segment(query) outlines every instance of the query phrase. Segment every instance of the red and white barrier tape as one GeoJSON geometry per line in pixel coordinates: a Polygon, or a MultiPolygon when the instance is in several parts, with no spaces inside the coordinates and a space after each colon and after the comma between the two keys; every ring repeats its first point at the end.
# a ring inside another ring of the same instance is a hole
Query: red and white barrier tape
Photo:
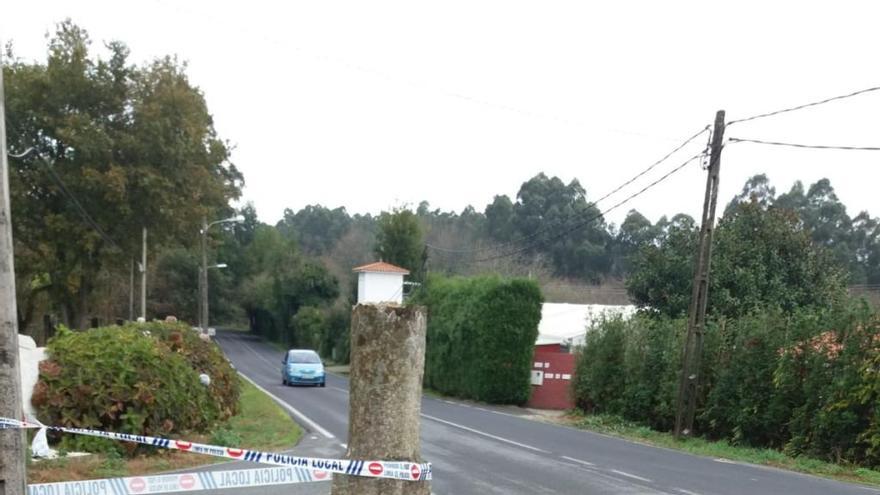
{"type": "Polygon", "coordinates": [[[250,469],[215,471],[89,480],[66,482],[34,484],[28,485],[28,495],[50,495],[83,494],[106,495],[135,495],[169,493],[201,490],[234,489],[276,485],[315,482],[330,480],[332,475],[327,471],[287,466],[250,469]]]}
{"type": "Polygon", "coordinates": [[[7,418],[0,418],[0,428],[45,428],[49,430],[137,443],[162,448],[191,452],[236,460],[267,464],[311,469],[339,474],[413,481],[432,480],[432,469],[430,463],[417,463],[402,461],[373,461],[342,459],[332,459],[304,457],[191,442],[180,440],[77,428],[44,425],[7,418]]]}

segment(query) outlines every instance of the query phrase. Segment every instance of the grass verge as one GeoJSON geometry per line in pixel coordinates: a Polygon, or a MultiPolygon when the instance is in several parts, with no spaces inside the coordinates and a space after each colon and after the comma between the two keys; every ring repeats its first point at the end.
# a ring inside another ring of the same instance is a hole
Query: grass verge
{"type": "Polygon", "coordinates": [[[845,481],[880,486],[880,472],[852,465],[836,464],[810,458],[790,456],[776,450],[732,445],[725,441],[711,441],[701,438],[675,439],[671,433],[659,432],[613,415],[584,415],[577,412],[555,419],[565,424],[578,428],[619,437],[650,445],[684,451],[693,454],[785,469],[813,475],[845,481]]]}
{"type": "MultiPolygon", "coordinates": [[[[280,406],[245,380],[240,380],[242,389],[240,400],[240,414],[217,426],[208,434],[180,435],[185,439],[197,442],[237,446],[268,451],[288,449],[297,443],[303,431],[280,406]]],[[[137,475],[141,475],[223,462],[222,458],[170,450],[160,449],[154,454],[125,459],[115,453],[90,455],[81,457],[60,457],[56,459],[29,463],[27,470],[28,483],[41,483],[137,475]]]]}

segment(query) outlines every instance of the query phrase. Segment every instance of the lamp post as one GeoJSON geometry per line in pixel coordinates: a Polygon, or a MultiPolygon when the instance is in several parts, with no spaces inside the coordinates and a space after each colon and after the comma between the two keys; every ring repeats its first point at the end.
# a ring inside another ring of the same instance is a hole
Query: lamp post
{"type": "MultiPolygon", "coordinates": [[[[208,223],[206,218],[203,216],[202,228],[200,229],[201,239],[201,250],[202,260],[200,272],[200,298],[199,327],[202,332],[207,332],[209,320],[208,315],[208,281],[207,272],[208,268],[207,259],[207,237],[208,231],[212,226],[223,223],[243,222],[245,219],[242,215],[237,216],[208,223]]],[[[212,266],[219,268],[226,268],[225,263],[212,266]]]]}

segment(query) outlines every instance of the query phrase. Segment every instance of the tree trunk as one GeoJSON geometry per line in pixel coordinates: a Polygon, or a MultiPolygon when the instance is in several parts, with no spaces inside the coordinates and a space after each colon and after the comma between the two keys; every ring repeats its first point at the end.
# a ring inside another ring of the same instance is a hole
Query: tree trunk
{"type": "Polygon", "coordinates": [[[76,323],[76,328],[80,330],[85,330],[89,328],[89,297],[91,292],[90,287],[90,282],[88,282],[84,274],[80,279],[80,287],[77,295],[77,306],[76,310],[77,314],[76,323]]]}
{"type": "MultiPolygon", "coordinates": [[[[420,446],[420,414],[425,353],[426,322],[425,309],[417,306],[373,305],[359,305],[354,308],[351,327],[350,409],[348,458],[359,460],[405,461],[421,463],[420,446]]],[[[336,474],[333,480],[332,495],[430,495],[429,482],[370,478],[336,474]]]]}

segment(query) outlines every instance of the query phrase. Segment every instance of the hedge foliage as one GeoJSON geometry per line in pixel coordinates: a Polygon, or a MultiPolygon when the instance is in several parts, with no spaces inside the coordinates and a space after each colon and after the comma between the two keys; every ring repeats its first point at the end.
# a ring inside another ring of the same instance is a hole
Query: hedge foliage
{"type": "MultiPolygon", "coordinates": [[[[202,340],[187,326],[180,324],[151,323],[144,325],[132,324],[119,327],[105,327],[79,332],[62,329],[48,344],[49,359],[40,363],[40,377],[31,399],[44,423],[146,435],[166,435],[191,431],[204,432],[217,422],[238,412],[239,387],[235,372],[214,343],[202,340]],[[206,387],[199,382],[200,373],[207,373],[211,378],[211,387],[206,387]]],[[[67,448],[104,449],[107,442],[64,436],[67,448]]],[[[135,452],[136,444],[119,443],[116,449],[131,453],[135,452]]]]}
{"type": "MultiPolygon", "coordinates": [[[[702,365],[702,380],[695,429],[711,439],[725,439],[735,444],[782,449],[791,454],[874,467],[880,466],[880,315],[871,311],[865,304],[849,302],[830,309],[811,309],[787,314],[777,310],[758,311],[734,320],[712,322],[707,328],[702,365]]],[[[681,349],[687,320],[650,318],[640,315],[626,321],[608,318],[589,332],[585,345],[579,352],[574,388],[578,406],[588,411],[615,414],[665,431],[672,428],[681,349]]]]}
{"type": "Polygon", "coordinates": [[[428,307],[428,318],[425,385],[445,394],[493,403],[521,404],[528,400],[530,392],[530,370],[541,313],[542,296],[539,288],[535,282],[523,279],[505,279],[494,277],[455,278],[431,277],[415,301],[428,307]]]}

